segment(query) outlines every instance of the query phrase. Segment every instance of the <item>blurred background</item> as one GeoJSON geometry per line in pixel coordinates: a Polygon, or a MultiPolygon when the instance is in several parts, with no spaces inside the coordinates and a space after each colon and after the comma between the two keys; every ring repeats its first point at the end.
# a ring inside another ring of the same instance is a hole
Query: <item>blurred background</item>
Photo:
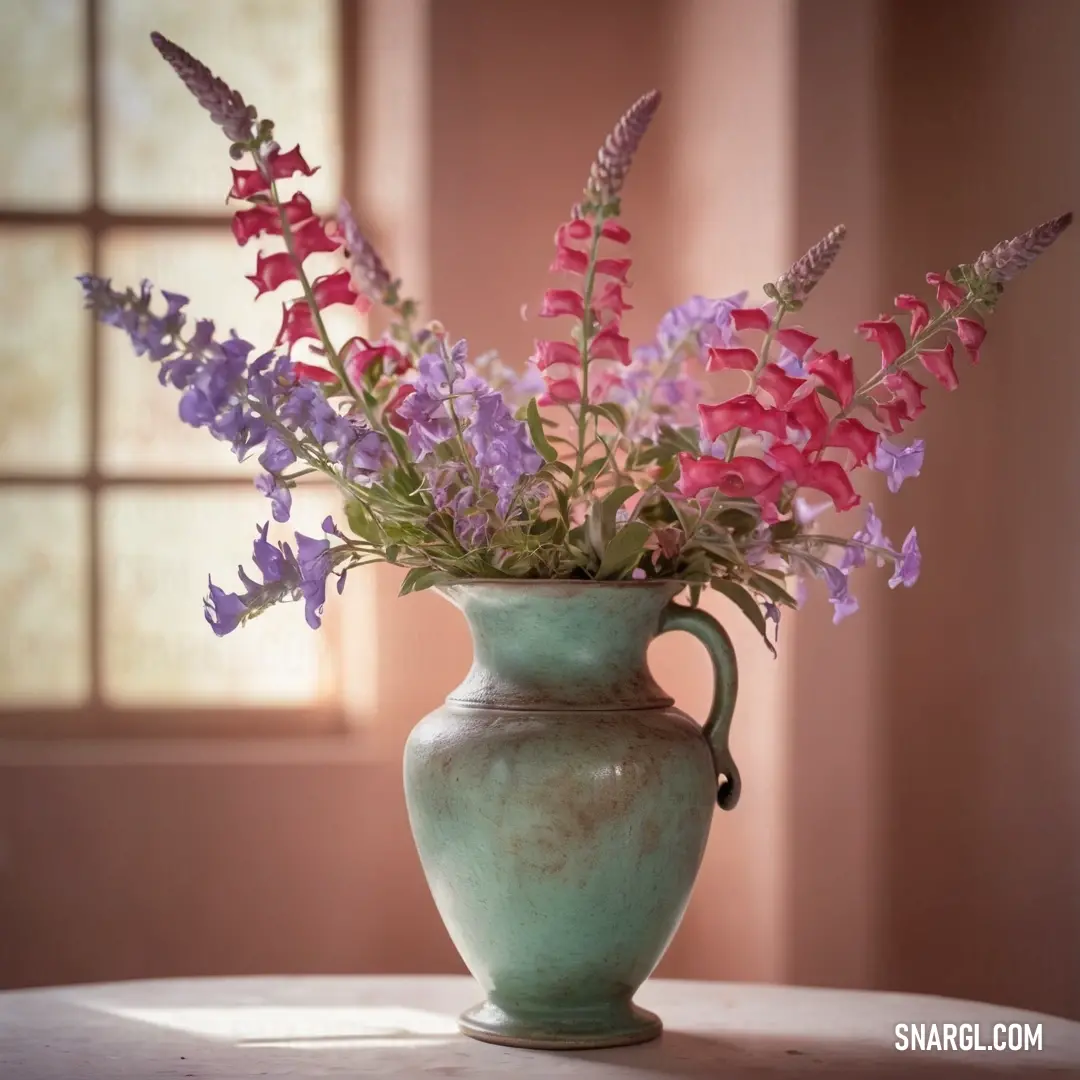
{"type": "MultiPolygon", "coordinates": [[[[254,245],[237,249],[229,232],[227,144],[147,42],[156,28],[206,61],[321,168],[303,188],[323,210],[344,190],[387,260],[452,332],[521,366],[538,331],[519,314],[543,294],[553,232],[578,194],[599,141],[628,103],[655,85],[666,99],[627,184],[624,216],[634,235],[632,338],[646,339],[664,310],[695,292],[718,297],[772,280],[834,223],[846,222],[850,239],[803,321],[833,346],[861,349],[852,328],[940,271],[1080,202],[1080,3],[994,0],[425,0],[5,0],[0,6],[0,320],[0,980],[0,987],[181,975],[311,972],[454,972],[463,970],[432,905],[409,837],[399,775],[407,731],[464,676],[470,648],[459,614],[429,593],[397,601],[395,570],[359,571],[317,635],[288,607],[219,642],[201,618],[207,572],[230,581],[267,506],[225,447],[175,421],[176,400],[118,334],[94,331],[72,277],[90,268],[132,285],[141,277],[192,297],[192,310],[269,344],[281,313],[273,298],[250,303],[254,245]]],[[[1080,273],[1080,240],[1072,234],[1008,290],[976,369],[964,365],[958,394],[933,389],[914,434],[928,440],[924,475],[892,497],[870,479],[863,491],[895,538],[917,524],[925,562],[919,586],[890,595],[883,572],[857,581],[863,611],[837,628],[821,596],[783,626],[777,662],[718,596],[708,602],[737,636],[744,682],[732,738],[746,788],[737,813],[718,816],[693,902],[659,975],[917,991],[989,1000],[1080,1018],[1080,456],[1075,435],[1080,382],[1070,320],[1080,273]]],[[[654,646],[655,674],[698,717],[707,705],[707,661],[689,639],[654,646]]],[[[334,500],[316,492],[299,502],[296,527],[309,532],[334,500]]]]}

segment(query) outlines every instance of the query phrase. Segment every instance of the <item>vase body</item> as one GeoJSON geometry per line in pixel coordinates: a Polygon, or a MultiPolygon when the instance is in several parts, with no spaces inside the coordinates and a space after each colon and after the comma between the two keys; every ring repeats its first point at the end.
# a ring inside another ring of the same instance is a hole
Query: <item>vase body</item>
{"type": "Polygon", "coordinates": [[[680,586],[672,583],[476,582],[450,586],[441,590],[467,617],[474,643],[474,664],[463,685],[411,732],[405,751],[405,790],[411,826],[430,889],[453,942],[487,998],[460,1018],[463,1032],[488,1041],[538,1048],[583,1048],[642,1042],[660,1033],[660,1019],[633,1005],[631,997],[657,964],[679,924],[703,856],[717,794],[717,756],[701,729],[652,681],[645,654],[680,586]]]}

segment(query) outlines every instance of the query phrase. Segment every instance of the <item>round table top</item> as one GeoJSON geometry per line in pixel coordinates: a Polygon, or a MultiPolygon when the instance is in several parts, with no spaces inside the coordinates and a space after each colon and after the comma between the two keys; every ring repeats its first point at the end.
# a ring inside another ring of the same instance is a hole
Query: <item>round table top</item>
{"type": "Polygon", "coordinates": [[[661,1039],[640,1046],[606,1050],[546,1052],[511,1049],[475,1041],[456,1033],[455,1016],[482,996],[473,981],[465,977],[321,976],[165,980],[0,992],[0,1076],[7,1080],[236,1080],[240,1078],[472,1077],[615,1078],[704,1077],[738,1080],[751,1077],[940,1078],[1080,1076],[1080,1023],[984,1004],[910,995],[665,980],[647,982],[635,1000],[660,1014],[667,1028],[661,1039]],[[924,1040],[947,1039],[946,1025],[957,1025],[954,1048],[897,1050],[897,1024],[921,1025],[924,1040]],[[997,1029],[1004,1044],[1041,1033],[1042,1049],[994,1050],[995,1025],[1022,1025],[997,1029]],[[959,1048],[976,1040],[974,1024],[983,1050],[959,1048]]]}

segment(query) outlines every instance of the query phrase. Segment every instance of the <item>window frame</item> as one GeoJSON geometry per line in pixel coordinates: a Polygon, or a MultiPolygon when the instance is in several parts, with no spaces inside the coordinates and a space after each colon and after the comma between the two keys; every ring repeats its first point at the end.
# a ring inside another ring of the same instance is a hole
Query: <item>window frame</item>
{"type": "MultiPolygon", "coordinates": [[[[0,461],[0,490],[74,490],[87,493],[86,597],[88,692],[78,705],[0,704],[0,739],[99,738],[191,738],[348,735],[356,732],[357,718],[347,709],[342,692],[330,702],[290,707],[213,705],[190,707],[115,705],[103,695],[102,508],[104,492],[129,487],[160,488],[189,487],[250,490],[251,477],[148,473],[136,476],[109,476],[101,469],[103,346],[104,326],[94,323],[87,344],[87,466],[80,471],[31,472],[7,471],[0,461]]],[[[0,203],[0,227],[7,229],[80,228],[87,240],[89,273],[101,273],[106,236],[113,230],[132,228],[186,232],[229,229],[233,213],[114,212],[101,203],[103,120],[100,79],[102,2],[83,0],[86,120],[87,128],[88,203],[81,208],[51,210],[14,208],[0,203]]],[[[339,136],[342,148],[342,189],[356,204],[360,132],[359,70],[353,61],[361,44],[361,0],[338,0],[339,136]]]]}

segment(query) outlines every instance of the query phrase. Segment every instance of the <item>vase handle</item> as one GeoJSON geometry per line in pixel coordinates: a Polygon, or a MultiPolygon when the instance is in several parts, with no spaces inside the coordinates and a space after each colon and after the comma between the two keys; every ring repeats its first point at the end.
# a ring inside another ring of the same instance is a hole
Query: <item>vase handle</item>
{"type": "Polygon", "coordinates": [[[718,776],[724,777],[718,788],[717,802],[721,809],[730,810],[736,806],[741,792],[741,779],[729,747],[729,735],[738,689],[738,678],[736,656],[731,640],[722,626],[713,616],[699,608],[691,608],[671,601],[662,612],[658,634],[679,629],[690,633],[705,646],[712,660],[714,679],[712,704],[703,727],[703,733],[711,748],[718,776]]]}

